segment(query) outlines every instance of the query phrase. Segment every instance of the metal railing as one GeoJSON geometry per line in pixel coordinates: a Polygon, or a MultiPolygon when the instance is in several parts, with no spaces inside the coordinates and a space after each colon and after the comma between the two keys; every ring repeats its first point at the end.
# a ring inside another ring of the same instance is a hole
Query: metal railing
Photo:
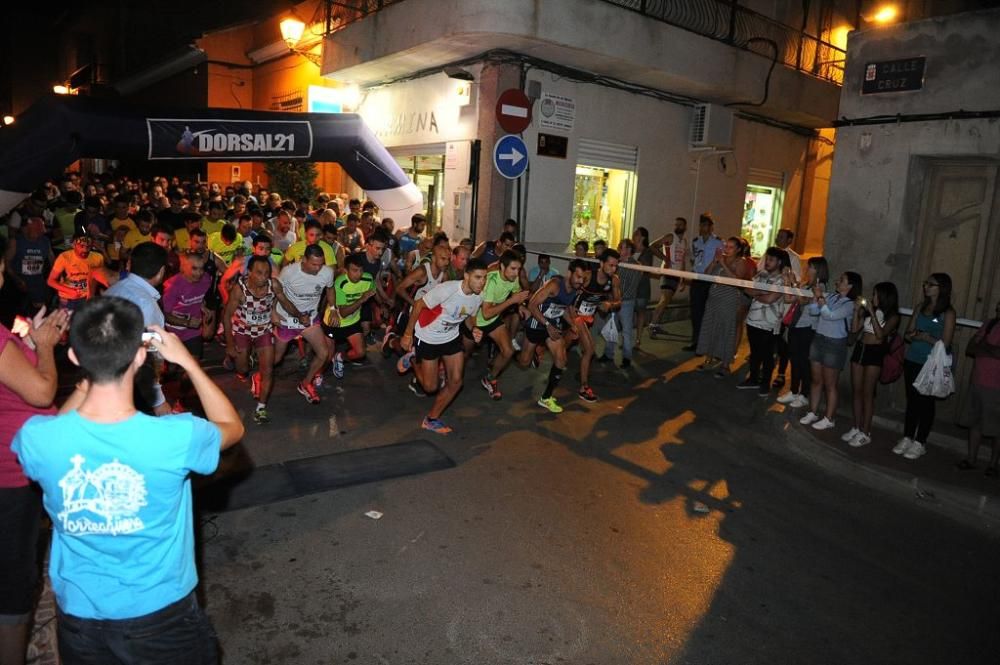
{"type": "Polygon", "coordinates": [[[805,74],[838,84],[843,84],[845,51],[827,42],[741,6],[732,0],[602,0],[604,1],[709,38],[771,58],[776,55],[778,62],[805,74]]]}
{"type": "MultiPolygon", "coordinates": [[[[778,62],[805,74],[841,85],[844,74],[845,51],[827,42],[741,6],[734,0],[602,0],[614,5],[724,43],[771,58],[776,57],[778,62]]],[[[327,34],[346,25],[404,0],[340,0],[327,3],[327,34]]]]}

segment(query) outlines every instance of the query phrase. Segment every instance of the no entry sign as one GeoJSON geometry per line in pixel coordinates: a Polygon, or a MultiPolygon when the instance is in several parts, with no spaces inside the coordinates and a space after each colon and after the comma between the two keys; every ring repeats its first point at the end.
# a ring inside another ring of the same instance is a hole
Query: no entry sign
{"type": "Polygon", "coordinates": [[[531,101],[520,89],[508,89],[499,96],[496,107],[496,115],[498,123],[507,132],[514,134],[523,132],[531,123],[531,101]]]}

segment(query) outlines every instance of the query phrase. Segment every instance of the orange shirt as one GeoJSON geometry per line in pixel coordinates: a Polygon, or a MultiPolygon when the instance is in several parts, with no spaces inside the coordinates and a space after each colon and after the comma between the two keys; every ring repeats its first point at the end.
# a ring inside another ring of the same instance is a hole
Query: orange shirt
{"type": "Polygon", "coordinates": [[[77,255],[74,250],[70,249],[59,254],[54,263],[52,271],[57,274],[61,273],[60,282],[76,291],[78,295],[73,300],[90,298],[90,278],[93,270],[103,267],[104,263],[102,255],[96,252],[90,252],[88,257],[82,258],[77,255]]]}

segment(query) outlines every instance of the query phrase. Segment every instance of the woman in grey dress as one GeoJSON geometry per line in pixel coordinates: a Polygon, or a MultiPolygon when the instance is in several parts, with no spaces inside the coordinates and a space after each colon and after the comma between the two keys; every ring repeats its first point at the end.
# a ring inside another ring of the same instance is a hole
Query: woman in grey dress
{"type": "MultiPolygon", "coordinates": [[[[737,330],[741,323],[739,315],[742,302],[742,291],[737,287],[715,283],[711,286],[697,346],[697,353],[706,357],[701,369],[705,371],[717,369],[715,376],[721,379],[727,375],[737,347],[737,330]]],[[[718,252],[706,271],[708,274],[739,279],[750,279],[751,267],[742,256],[740,239],[732,236],[718,252]]]]}

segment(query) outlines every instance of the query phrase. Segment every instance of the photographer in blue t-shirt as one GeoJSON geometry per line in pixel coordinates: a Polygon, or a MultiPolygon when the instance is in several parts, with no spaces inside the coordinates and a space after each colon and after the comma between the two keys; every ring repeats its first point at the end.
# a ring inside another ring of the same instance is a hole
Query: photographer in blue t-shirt
{"type": "Polygon", "coordinates": [[[70,330],[70,359],[81,367],[85,377],[57,416],[33,416],[11,443],[26,475],[40,484],[45,508],[54,525],[49,574],[58,604],[59,655],[66,665],[83,664],[167,662],[205,664],[218,662],[214,631],[197,603],[190,473],[211,474],[217,467],[220,451],[238,442],[245,430],[232,404],[204,372],[177,337],[158,326],[150,326],[144,342],[143,315],[135,304],[119,298],[104,297],[89,301],[75,313],[70,330]],[[191,378],[209,420],[186,414],[151,417],[136,411],[133,399],[133,379],[147,356],[147,346],[182,368],[191,378]]]}

